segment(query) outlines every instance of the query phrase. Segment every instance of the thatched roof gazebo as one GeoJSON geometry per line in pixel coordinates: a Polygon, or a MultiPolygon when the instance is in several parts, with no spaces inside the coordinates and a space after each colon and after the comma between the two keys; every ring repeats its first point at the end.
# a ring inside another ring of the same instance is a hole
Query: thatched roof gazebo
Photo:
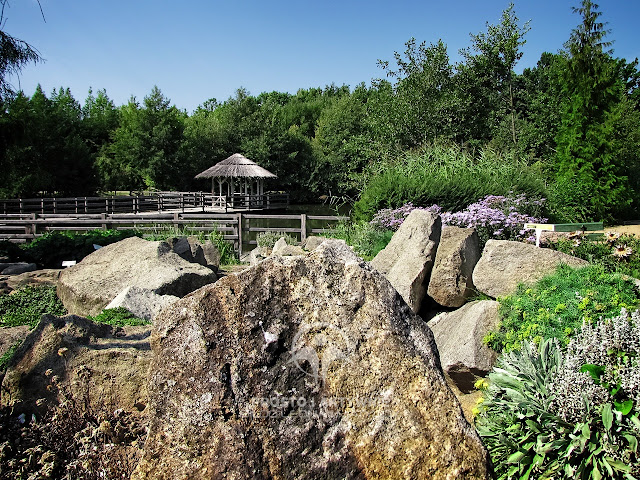
{"type": "Polygon", "coordinates": [[[226,159],[219,162],[213,166],[195,176],[196,179],[203,178],[212,178],[212,192],[215,196],[216,190],[216,182],[218,185],[218,190],[220,197],[230,197],[233,204],[233,197],[242,196],[252,203],[256,200],[260,203],[264,194],[264,179],[269,178],[277,178],[277,176],[249,159],[240,154],[236,153],[226,159]],[[236,186],[240,187],[236,192],[236,186]],[[258,196],[258,198],[250,198],[258,196]]]}

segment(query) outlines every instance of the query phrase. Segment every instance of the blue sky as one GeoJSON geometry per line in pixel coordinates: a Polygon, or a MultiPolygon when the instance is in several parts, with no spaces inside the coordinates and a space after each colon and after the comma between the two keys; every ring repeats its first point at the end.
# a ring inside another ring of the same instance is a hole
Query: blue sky
{"type": "MultiPolygon", "coordinates": [[[[207,99],[227,100],[241,86],[256,95],[264,91],[296,92],[299,88],[322,87],[329,84],[354,86],[385,74],[376,66],[377,59],[392,60],[394,51],[403,51],[405,42],[411,37],[433,43],[441,38],[447,44],[452,61],[459,61],[458,50],[470,45],[469,33],[484,32],[486,22],[497,23],[509,1],[484,0],[414,1],[345,0],[341,1],[191,0],[40,0],[46,23],[35,0],[9,0],[10,6],[5,11],[4,31],[30,43],[39,50],[47,62],[26,67],[19,79],[11,81],[30,96],[39,82],[47,94],[54,88],[69,87],[75,98],[83,103],[91,86],[94,91],[104,88],[117,105],[125,104],[132,95],[141,100],[156,84],[176,106],[190,112],[207,99]]],[[[522,23],[530,19],[530,30],[518,70],[535,65],[543,51],[557,52],[580,20],[571,10],[578,0],[515,0],[516,12],[522,23]]],[[[640,55],[636,31],[640,10],[640,2],[636,0],[599,0],[604,22],[608,21],[615,55],[632,60],[640,55]]]]}

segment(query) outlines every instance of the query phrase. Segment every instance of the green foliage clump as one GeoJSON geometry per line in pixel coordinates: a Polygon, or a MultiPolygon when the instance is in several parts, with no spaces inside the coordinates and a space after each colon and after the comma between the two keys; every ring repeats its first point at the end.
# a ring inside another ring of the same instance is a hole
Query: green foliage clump
{"type": "Polygon", "coordinates": [[[280,238],[284,238],[286,243],[289,245],[296,245],[298,242],[296,238],[284,232],[276,232],[268,231],[259,233],[256,238],[257,245],[260,247],[273,248],[275,244],[280,238]]]}
{"type": "Polygon", "coordinates": [[[339,222],[333,231],[324,234],[328,237],[335,238],[344,240],[347,244],[353,247],[354,251],[364,259],[369,260],[376,256],[378,252],[385,248],[390,241],[394,233],[392,230],[381,230],[366,222],[355,223],[347,222],[339,222]]]}
{"type": "Polygon", "coordinates": [[[638,458],[638,443],[640,439],[640,373],[638,362],[640,350],[640,314],[636,311],[630,317],[624,309],[619,317],[593,324],[586,322],[569,344],[565,353],[557,339],[543,340],[539,346],[525,341],[520,349],[503,354],[490,376],[481,405],[477,410],[476,427],[489,451],[499,479],[521,478],[592,479],[635,479],[640,473],[638,458]]]}
{"type": "Polygon", "coordinates": [[[594,264],[602,265],[608,273],[616,272],[640,279],[640,238],[625,234],[618,236],[614,233],[607,233],[604,240],[593,240],[586,237],[573,240],[562,238],[549,244],[550,248],[584,259],[594,264]]]}
{"type": "Polygon", "coordinates": [[[118,307],[110,309],[104,309],[99,315],[86,317],[95,322],[115,326],[132,326],[145,325],[150,323],[149,321],[136,316],[124,307],[118,307]]]}
{"type": "Polygon", "coordinates": [[[555,337],[563,344],[567,344],[571,335],[580,328],[583,321],[591,322],[614,315],[622,308],[636,308],[640,303],[640,295],[632,280],[617,274],[608,274],[602,266],[592,265],[576,269],[561,264],[554,273],[545,277],[533,285],[520,284],[514,294],[500,300],[500,314],[501,320],[498,330],[490,332],[485,339],[489,346],[498,352],[511,350],[519,348],[524,340],[533,339],[537,344],[543,339],[555,337]]]}
{"type": "Polygon", "coordinates": [[[370,221],[379,210],[386,208],[398,208],[407,203],[424,207],[436,204],[446,211],[461,211],[467,206],[489,195],[525,194],[529,198],[545,198],[545,184],[538,169],[528,165],[514,154],[502,154],[490,149],[483,149],[476,157],[454,145],[433,145],[416,154],[408,154],[394,162],[388,162],[377,167],[375,171],[371,172],[359,199],[354,206],[354,218],[370,221]]]}
{"type": "Polygon", "coordinates": [[[0,327],[10,327],[22,325],[29,325],[32,329],[39,322],[43,314],[50,314],[60,316],[67,313],[62,303],[57,296],[55,287],[49,286],[27,286],[15,291],[10,295],[0,295],[0,327]]]}
{"type": "Polygon", "coordinates": [[[94,245],[105,246],[133,236],[141,236],[133,230],[94,230],[85,233],[63,232],[50,232],[21,247],[25,258],[46,268],[60,268],[62,261],[71,260],[80,261],[86,256],[95,251],[94,245]]]}

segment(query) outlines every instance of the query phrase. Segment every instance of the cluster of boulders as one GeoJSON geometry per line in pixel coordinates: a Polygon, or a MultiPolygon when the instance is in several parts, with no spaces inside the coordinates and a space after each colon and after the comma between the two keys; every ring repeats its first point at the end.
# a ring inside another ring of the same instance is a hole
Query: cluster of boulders
{"type": "Polygon", "coordinates": [[[520,243],[489,240],[482,253],[474,230],[442,226],[438,216],[418,210],[409,215],[386,248],[369,263],[362,260],[343,241],[309,237],[303,246],[287,245],[283,238],[270,250],[254,249],[251,268],[218,279],[215,252],[188,240],[152,243],[135,237],[102,248],[60,274],[57,291],[72,315],[66,318],[46,317],[17,351],[2,385],[1,405],[40,405],[55,394],[47,386],[53,381],[90,384],[104,396],[109,388],[116,388],[116,407],[141,412],[149,421],[148,437],[133,479],[206,478],[389,478],[490,478],[488,454],[474,429],[469,425],[448,383],[451,379],[461,391],[471,390],[474,379],[490,370],[496,356],[481,340],[497,322],[497,301],[466,301],[478,292],[494,298],[513,292],[519,281],[532,281],[555,269],[559,262],[580,265],[585,262],[556,252],[520,243]],[[123,329],[96,325],[82,317],[119,304],[153,321],[153,328],[123,329]],[[426,322],[418,314],[435,305],[446,312],[426,322]]]}

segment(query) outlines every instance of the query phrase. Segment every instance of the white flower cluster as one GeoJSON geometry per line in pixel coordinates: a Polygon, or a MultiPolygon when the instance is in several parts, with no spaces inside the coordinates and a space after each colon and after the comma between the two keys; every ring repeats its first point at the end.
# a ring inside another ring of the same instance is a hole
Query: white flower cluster
{"type": "Polygon", "coordinates": [[[555,377],[549,390],[556,395],[551,405],[551,410],[565,420],[571,422],[584,422],[588,417],[599,415],[601,405],[612,402],[610,391],[620,385],[624,398],[633,399],[635,410],[640,403],[640,314],[637,310],[630,314],[623,308],[619,317],[592,323],[583,324],[581,331],[573,337],[567,348],[563,365],[555,377]],[[598,385],[588,372],[580,372],[581,367],[586,364],[602,366],[605,370],[598,385]],[[609,384],[609,389],[604,388],[603,384],[609,384]]]}

